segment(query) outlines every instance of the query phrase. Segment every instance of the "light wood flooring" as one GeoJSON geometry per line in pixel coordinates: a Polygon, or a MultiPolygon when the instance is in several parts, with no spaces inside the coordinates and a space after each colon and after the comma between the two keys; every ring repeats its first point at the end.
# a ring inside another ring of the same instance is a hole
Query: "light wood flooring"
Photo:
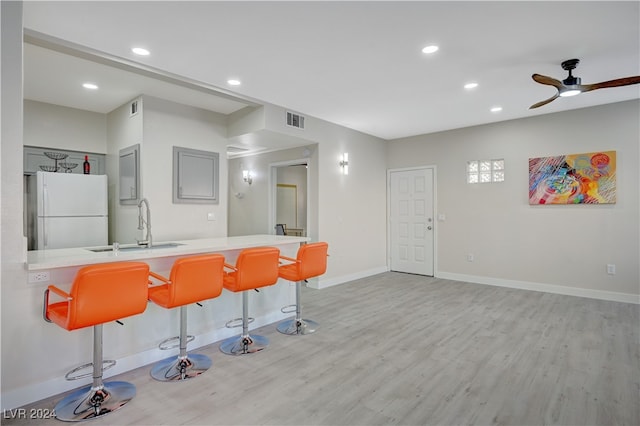
{"type": "MultiPolygon", "coordinates": [[[[419,425],[552,425],[640,425],[640,306],[614,302],[480,285],[389,272],[322,290],[303,289],[303,316],[320,322],[320,329],[312,335],[288,336],[278,333],[272,324],[256,331],[270,338],[270,347],[259,353],[237,357],[221,354],[217,344],[195,350],[213,358],[213,367],[203,375],[185,383],[161,383],[149,378],[149,365],[111,379],[130,381],[137,386],[137,395],[127,406],[105,417],[91,421],[92,425],[419,425]]],[[[35,420],[3,419],[2,424],[63,424],[56,420],[35,420]]],[[[51,409],[62,396],[57,396],[26,407],[51,409]]]]}

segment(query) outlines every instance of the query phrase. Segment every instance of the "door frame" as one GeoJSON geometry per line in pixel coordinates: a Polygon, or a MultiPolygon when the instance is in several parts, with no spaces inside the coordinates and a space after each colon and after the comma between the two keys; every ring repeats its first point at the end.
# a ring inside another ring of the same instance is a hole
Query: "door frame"
{"type": "Polygon", "coordinates": [[[297,165],[306,165],[306,179],[307,183],[306,200],[306,221],[307,225],[306,234],[307,238],[310,234],[310,223],[309,219],[310,199],[310,159],[308,158],[298,159],[272,163],[269,164],[268,207],[268,221],[269,227],[268,234],[275,234],[277,195],[277,169],[279,168],[297,165]]]}
{"type": "Polygon", "coordinates": [[[433,191],[432,196],[433,214],[434,218],[433,222],[434,226],[433,235],[433,278],[438,277],[438,253],[437,249],[438,245],[438,227],[437,188],[437,165],[426,165],[424,166],[420,166],[401,168],[387,169],[387,255],[387,270],[391,271],[391,255],[392,251],[391,244],[391,187],[391,173],[420,170],[432,170],[433,178],[433,191]]]}

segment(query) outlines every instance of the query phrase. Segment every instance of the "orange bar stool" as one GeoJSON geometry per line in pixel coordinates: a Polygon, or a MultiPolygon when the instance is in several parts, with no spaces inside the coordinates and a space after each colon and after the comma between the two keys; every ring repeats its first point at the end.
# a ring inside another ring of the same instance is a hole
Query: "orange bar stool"
{"type": "MultiPolygon", "coordinates": [[[[263,336],[248,334],[248,324],[254,319],[248,317],[248,291],[275,284],[278,279],[278,270],[280,249],[272,247],[260,247],[241,250],[235,266],[224,264],[233,272],[226,272],[224,276],[224,288],[233,292],[242,292],[243,315],[242,320],[242,336],[234,336],[223,341],[220,346],[221,352],[231,355],[240,355],[260,351],[268,345],[268,339],[263,336]]],[[[235,319],[227,322],[226,327],[233,327],[232,323],[240,321],[240,319],[235,319]]]]}
{"type": "Polygon", "coordinates": [[[317,328],[319,324],[314,321],[306,319],[302,319],[301,312],[301,282],[313,277],[321,275],[325,273],[327,265],[327,258],[328,244],[325,242],[317,242],[303,245],[299,248],[296,259],[291,258],[284,256],[279,256],[283,259],[293,262],[279,267],[279,277],[289,281],[296,281],[296,304],[281,308],[283,313],[293,312],[289,308],[295,308],[296,315],[295,319],[285,320],[277,326],[277,330],[284,334],[292,335],[313,333],[317,328]]]}
{"type": "Polygon", "coordinates": [[[179,340],[180,355],[167,358],[155,364],[150,373],[153,378],[160,381],[178,381],[193,378],[205,372],[212,364],[211,359],[205,355],[199,354],[187,354],[187,343],[194,338],[187,335],[187,305],[218,297],[222,291],[224,256],[220,254],[207,254],[182,258],[175,261],[168,279],[154,272],[150,272],[151,276],[163,282],[165,284],[149,287],[149,299],[158,305],[168,309],[180,307],[180,335],[163,341],[160,345],[160,349],[169,349],[174,348],[178,345],[166,345],[171,341],[179,340]]]}
{"type": "Polygon", "coordinates": [[[102,340],[104,323],[142,313],[146,309],[149,266],[139,262],[121,262],[117,263],[102,264],[83,267],[78,271],[69,294],[53,285],[49,285],[44,295],[44,319],[70,331],[77,329],[93,326],[93,362],[74,369],[65,376],[69,381],[93,375],[93,385],[79,389],[63,399],[55,407],[56,418],[65,421],[81,421],[105,415],[125,405],[136,395],[136,389],[133,384],[121,381],[103,382],[103,370],[115,365],[115,361],[103,361],[102,340]],[[50,292],[61,297],[65,300],[49,304],[50,292]],[[93,373],[77,374],[77,372],[93,365],[93,373]],[[109,364],[103,369],[103,363],[109,364]]]}

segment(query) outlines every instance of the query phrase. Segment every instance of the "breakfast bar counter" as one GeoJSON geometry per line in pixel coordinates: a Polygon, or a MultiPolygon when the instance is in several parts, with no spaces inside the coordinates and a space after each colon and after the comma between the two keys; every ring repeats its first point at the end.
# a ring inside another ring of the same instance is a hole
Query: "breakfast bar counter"
{"type": "Polygon", "coordinates": [[[26,266],[29,271],[45,270],[57,268],[75,267],[93,264],[123,261],[144,261],[154,259],[217,252],[236,251],[246,248],[264,246],[274,246],[303,243],[310,239],[306,237],[298,237],[275,235],[248,235],[241,236],[186,240],[176,240],[154,243],[150,248],[134,245],[121,245],[117,251],[113,251],[113,246],[40,250],[28,251],[26,266]]]}

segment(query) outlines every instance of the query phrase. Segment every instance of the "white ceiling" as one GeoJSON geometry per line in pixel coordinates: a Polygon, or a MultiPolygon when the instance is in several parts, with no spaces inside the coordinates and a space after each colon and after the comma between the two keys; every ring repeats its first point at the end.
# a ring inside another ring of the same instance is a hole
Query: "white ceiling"
{"type": "Polygon", "coordinates": [[[244,107],[248,104],[225,97],[211,95],[212,91],[208,91],[203,88],[190,88],[115,67],[106,65],[32,44],[26,43],[24,47],[24,98],[101,113],[108,113],[142,94],[150,95],[173,100],[177,102],[226,114],[232,113],[244,107]],[[92,91],[82,88],[83,82],[96,82],[100,90],[92,91]]]}
{"type": "Polygon", "coordinates": [[[177,88],[165,83],[151,84],[148,79],[122,70],[97,70],[99,65],[27,44],[25,51],[25,98],[106,113],[143,92],[228,114],[246,105],[245,100],[260,100],[387,139],[391,139],[640,98],[640,85],[592,91],[573,98],[562,98],[532,111],[528,106],[552,96],[556,89],[532,82],[532,72],[564,80],[566,72],[560,68],[561,61],[577,57],[582,61],[574,73],[585,84],[640,74],[640,1],[615,2],[496,2],[422,1],[400,2],[359,1],[351,2],[220,2],[216,1],[26,2],[23,7],[25,28],[150,67],[238,95],[238,99],[218,98],[194,88],[177,88]],[[101,89],[90,94],[76,89],[83,80],[94,80],[101,89]],[[140,45],[150,49],[151,55],[143,59],[132,54],[129,48],[140,45]],[[439,52],[427,57],[420,49],[429,43],[441,46],[439,52]],[[231,88],[225,82],[231,77],[241,80],[243,85],[231,88]],[[470,92],[463,85],[472,80],[480,85],[470,92]],[[499,114],[488,111],[499,104],[503,109],[499,114]]]}

